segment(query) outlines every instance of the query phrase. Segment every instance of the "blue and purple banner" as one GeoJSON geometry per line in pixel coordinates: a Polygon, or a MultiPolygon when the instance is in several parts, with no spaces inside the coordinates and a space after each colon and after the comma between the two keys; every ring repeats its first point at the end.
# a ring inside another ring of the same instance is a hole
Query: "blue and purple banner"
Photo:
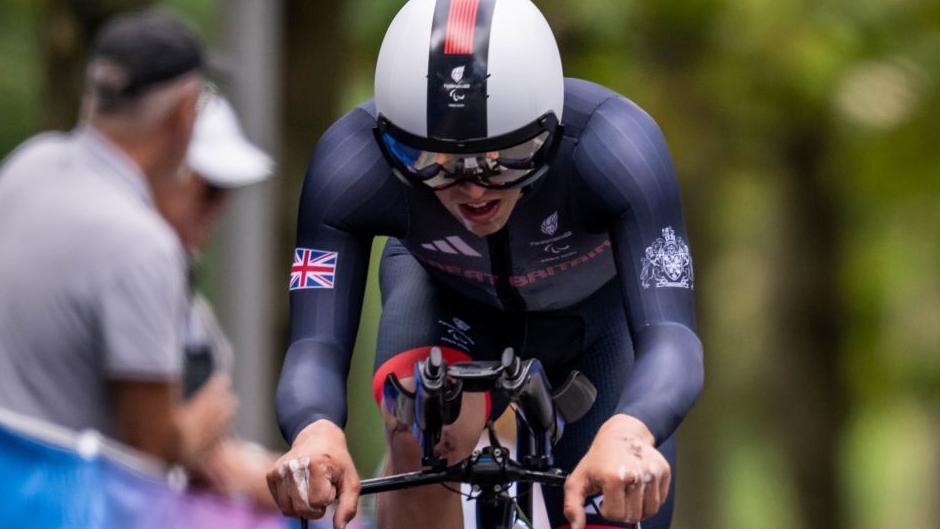
{"type": "MultiPolygon", "coordinates": [[[[0,411],[0,528],[37,529],[286,529],[300,525],[275,513],[260,511],[248,504],[207,492],[196,492],[173,486],[157,465],[91,432],[79,434],[0,411]]],[[[320,522],[310,527],[326,527],[331,524],[320,522]]]]}

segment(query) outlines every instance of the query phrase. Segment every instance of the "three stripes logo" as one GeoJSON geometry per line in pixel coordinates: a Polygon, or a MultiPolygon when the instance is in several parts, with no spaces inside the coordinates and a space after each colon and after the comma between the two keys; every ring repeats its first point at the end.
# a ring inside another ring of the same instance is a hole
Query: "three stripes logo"
{"type": "Polygon", "coordinates": [[[421,244],[422,248],[429,251],[455,255],[462,255],[470,257],[481,257],[483,256],[458,236],[449,236],[444,239],[421,244]]]}

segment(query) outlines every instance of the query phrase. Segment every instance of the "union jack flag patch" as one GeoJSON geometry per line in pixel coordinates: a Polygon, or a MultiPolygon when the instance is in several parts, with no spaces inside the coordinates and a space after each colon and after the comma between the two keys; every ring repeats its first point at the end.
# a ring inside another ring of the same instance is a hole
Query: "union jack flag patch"
{"type": "Polygon", "coordinates": [[[290,290],[321,288],[333,289],[338,257],[338,253],[304,248],[295,248],[290,280],[290,290]]]}

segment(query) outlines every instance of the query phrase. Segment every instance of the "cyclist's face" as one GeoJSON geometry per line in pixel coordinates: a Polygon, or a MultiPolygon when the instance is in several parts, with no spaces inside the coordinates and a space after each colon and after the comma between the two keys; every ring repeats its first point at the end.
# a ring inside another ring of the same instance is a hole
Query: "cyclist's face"
{"type": "Polygon", "coordinates": [[[507,223],[513,210],[521,195],[521,188],[501,190],[488,189],[468,182],[462,182],[456,185],[435,192],[437,196],[446,209],[465,226],[467,230],[478,236],[486,236],[497,232],[507,223]]]}

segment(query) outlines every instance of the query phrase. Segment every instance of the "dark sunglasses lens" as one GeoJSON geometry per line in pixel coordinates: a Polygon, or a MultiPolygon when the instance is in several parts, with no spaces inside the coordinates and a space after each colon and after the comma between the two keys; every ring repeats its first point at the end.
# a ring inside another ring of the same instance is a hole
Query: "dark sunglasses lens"
{"type": "Polygon", "coordinates": [[[209,202],[215,202],[221,199],[225,194],[225,189],[211,184],[206,184],[204,188],[203,197],[204,201],[209,202]]]}
{"type": "Polygon", "coordinates": [[[507,189],[528,181],[530,176],[544,165],[554,139],[551,131],[545,130],[537,135],[510,147],[487,152],[459,154],[422,150],[403,143],[380,127],[378,132],[385,155],[403,177],[436,190],[445,189],[464,181],[492,189],[507,189]]]}

